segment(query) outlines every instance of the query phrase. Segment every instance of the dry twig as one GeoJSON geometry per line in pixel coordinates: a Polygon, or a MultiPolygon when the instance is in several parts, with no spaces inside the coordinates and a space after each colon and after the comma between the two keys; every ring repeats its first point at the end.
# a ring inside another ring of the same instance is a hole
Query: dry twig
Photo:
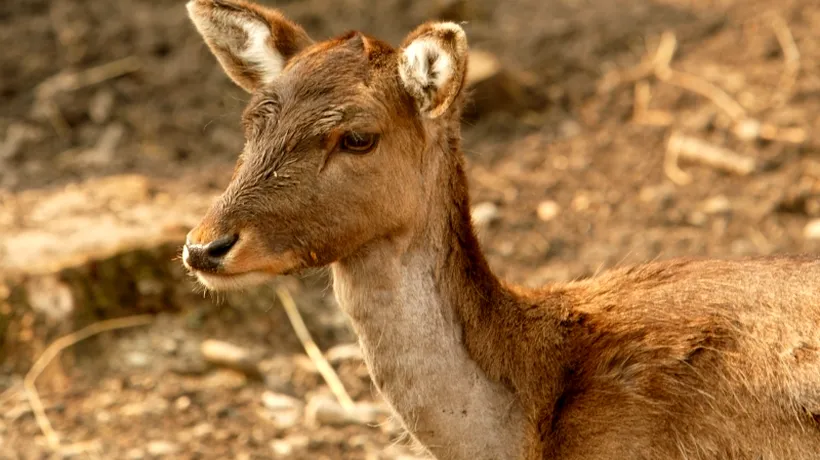
{"type": "Polygon", "coordinates": [[[675,70],[670,67],[671,60],[677,45],[677,39],[672,32],[668,31],[663,34],[655,59],[654,74],[660,80],[698,94],[708,99],[726,113],[734,122],[746,118],[746,111],[743,107],[724,91],[710,82],[700,77],[675,70]]]}
{"type": "Polygon", "coordinates": [[[50,344],[38,358],[26,375],[23,383],[25,392],[39,426],[51,448],[56,451],[60,446],[59,436],[53,428],[47,416],[43,405],[35,386],[36,379],[51,362],[63,350],[90,337],[104,332],[149,324],[153,318],[149,315],[139,315],[102,321],[90,325],[61,337],[50,344]]]}
{"type": "Polygon", "coordinates": [[[782,50],[784,59],[784,71],[779,82],[777,90],[772,98],[772,103],[777,106],[782,106],[791,98],[793,89],[799,73],[801,64],[801,55],[789,27],[787,22],[777,13],[770,14],[770,24],[774,32],[778,42],[782,50]]]}
{"type": "Polygon", "coordinates": [[[140,60],[135,56],[129,56],[124,58],[77,72],[67,73],[60,73],[49,78],[41,83],[35,90],[37,96],[39,100],[49,99],[59,92],[68,91],[73,91],[85,87],[100,83],[138,70],[141,66],[140,60]]]}
{"type": "Polygon", "coordinates": [[[276,291],[295,332],[302,344],[307,354],[317,368],[320,373],[339,402],[346,411],[351,412],[355,409],[355,404],[345,389],[338,376],[325,358],[321,351],[312,338],[306,326],[290,293],[285,287],[279,286],[276,291]]]}
{"type": "Polygon", "coordinates": [[[53,99],[56,94],[65,91],[72,91],[89,86],[133,72],[140,68],[141,63],[137,57],[131,56],[77,72],[69,73],[60,73],[49,78],[39,84],[35,90],[36,99],[34,109],[35,113],[39,113],[49,120],[60,137],[67,138],[70,134],[70,128],[53,99]]]}
{"type": "MultiPolygon", "coordinates": [[[[653,75],[661,81],[702,96],[728,115],[732,121],[731,133],[740,139],[746,141],[761,139],[799,144],[806,142],[809,134],[803,127],[780,127],[770,123],[761,122],[749,116],[745,108],[721,88],[701,77],[672,69],[671,62],[677,47],[677,40],[673,32],[668,31],[662,34],[658,47],[652,58],[644,58],[638,66],[621,72],[613,72],[605,76],[599,86],[599,91],[608,91],[624,82],[637,81],[635,88],[635,107],[633,122],[658,126],[669,126],[675,121],[669,112],[648,109],[651,96],[649,86],[643,79],[653,75]]],[[[775,103],[784,104],[790,96],[800,67],[800,55],[787,24],[783,19],[775,15],[771,23],[784,53],[786,67],[778,91],[774,97],[775,103]]],[[[670,163],[666,172],[680,181],[685,182],[684,173],[670,163]]]]}
{"type": "Polygon", "coordinates": [[[713,168],[739,175],[748,175],[756,169],[756,162],[754,158],[744,156],[730,150],[712,145],[702,140],[675,132],[669,138],[667,145],[667,154],[664,168],[667,175],[675,184],[684,185],[691,183],[691,176],[680,169],[677,162],[682,159],[700,163],[713,168]]]}
{"type": "Polygon", "coordinates": [[[635,83],[634,100],[633,117],[632,122],[639,124],[653,126],[668,126],[674,123],[674,118],[672,114],[666,111],[649,109],[651,97],[651,89],[649,83],[642,80],[635,83]]]}

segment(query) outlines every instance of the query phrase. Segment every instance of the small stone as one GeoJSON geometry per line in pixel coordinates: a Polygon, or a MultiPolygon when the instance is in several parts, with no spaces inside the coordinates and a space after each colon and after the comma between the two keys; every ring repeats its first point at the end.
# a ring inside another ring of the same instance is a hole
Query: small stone
{"type": "Polygon", "coordinates": [[[303,405],[302,401],[287,395],[275,393],[270,391],[265,391],[262,396],[262,403],[270,413],[266,414],[271,418],[273,423],[278,429],[283,430],[291,428],[297,425],[302,418],[303,410],[303,405]]]}
{"type": "Polygon", "coordinates": [[[169,405],[168,401],[157,396],[151,397],[143,401],[126,404],[120,408],[120,414],[127,417],[134,416],[141,416],[147,414],[159,415],[164,413],[167,409],[169,405]]]}
{"type": "Polygon", "coordinates": [[[336,426],[349,424],[353,421],[350,416],[338,402],[327,396],[315,396],[309,402],[307,406],[305,415],[307,423],[312,426],[327,425],[332,425],[336,426]]]}
{"type": "Polygon", "coordinates": [[[475,226],[485,226],[494,222],[500,218],[500,212],[496,204],[489,202],[483,202],[474,206],[472,210],[472,219],[475,226]]]}
{"type": "Polygon", "coordinates": [[[571,204],[573,209],[576,211],[586,211],[591,206],[591,201],[589,197],[583,193],[579,193],[579,194],[575,196],[571,204]]]}
{"type": "Polygon", "coordinates": [[[179,449],[177,445],[173,443],[166,441],[159,441],[150,441],[147,446],[148,453],[154,456],[163,456],[170,455],[176,453],[179,449]]]}
{"type": "Polygon", "coordinates": [[[145,451],[139,448],[134,448],[129,450],[126,454],[126,458],[129,460],[140,460],[144,458],[145,456],[145,451]]]}
{"type": "Polygon", "coordinates": [[[739,139],[747,141],[756,139],[759,137],[761,129],[761,125],[759,121],[752,119],[746,119],[737,123],[734,127],[734,133],[739,139]]]}
{"type": "Polygon", "coordinates": [[[639,195],[639,199],[643,202],[656,205],[662,208],[668,208],[673,203],[675,196],[675,188],[671,184],[663,183],[664,184],[643,187],[640,191],[639,195]]]}
{"type": "Polygon", "coordinates": [[[560,206],[554,201],[550,200],[547,200],[540,202],[537,208],[537,215],[540,220],[546,222],[553,220],[560,212],[560,206]]]}
{"type": "Polygon", "coordinates": [[[299,400],[287,395],[275,393],[270,391],[265,391],[262,395],[262,401],[264,406],[271,411],[277,411],[292,410],[300,408],[303,403],[299,400]]]}
{"type": "Polygon", "coordinates": [[[178,348],[178,344],[176,340],[172,338],[165,338],[160,342],[160,347],[165,353],[170,355],[175,354],[178,348]]]}
{"type": "Polygon", "coordinates": [[[512,255],[515,251],[515,246],[514,242],[510,241],[503,241],[498,244],[498,252],[503,256],[507,257],[512,255]]]}
{"type": "Polygon", "coordinates": [[[293,446],[285,440],[275,440],[270,443],[271,448],[276,456],[283,457],[288,457],[292,455],[294,451],[293,446]]]}
{"type": "Polygon", "coordinates": [[[353,448],[363,448],[369,444],[369,435],[357,435],[350,437],[347,441],[347,445],[353,448]]]}
{"type": "Polygon", "coordinates": [[[129,366],[134,367],[141,368],[147,366],[149,363],[149,358],[147,354],[142,352],[136,351],[132,351],[134,352],[127,353],[125,357],[126,362],[129,366]]]}
{"type": "Polygon", "coordinates": [[[96,420],[100,423],[105,424],[110,422],[112,418],[110,412],[103,410],[99,411],[95,414],[95,416],[96,420]]]}
{"type": "Polygon", "coordinates": [[[363,360],[362,352],[360,346],[356,343],[349,344],[345,344],[336,346],[326,352],[326,359],[333,365],[337,365],[344,361],[355,361],[359,362],[363,360]]]}
{"type": "Polygon", "coordinates": [[[727,197],[723,195],[718,195],[708,199],[703,202],[702,206],[703,212],[710,215],[719,214],[725,214],[731,211],[731,204],[727,197]]]}
{"type": "Polygon", "coordinates": [[[301,434],[295,434],[285,438],[286,441],[292,446],[296,448],[302,449],[306,447],[310,444],[310,439],[307,435],[301,434]]]}
{"type": "Polygon", "coordinates": [[[210,423],[204,422],[195,426],[192,430],[192,435],[197,438],[201,438],[206,436],[212,433],[214,429],[210,423]]]}
{"type": "Polygon", "coordinates": [[[812,219],[804,228],[803,234],[804,238],[811,240],[816,240],[820,239],[820,219],[812,219]]]}
{"type": "Polygon", "coordinates": [[[571,120],[566,120],[559,125],[559,131],[563,137],[567,138],[574,137],[580,134],[582,130],[581,126],[577,121],[571,120]]]}
{"type": "Polygon", "coordinates": [[[690,225],[698,227],[705,225],[708,219],[707,215],[704,213],[699,211],[691,212],[687,218],[687,221],[690,225]]]}
{"type": "Polygon", "coordinates": [[[275,456],[283,458],[291,458],[296,450],[301,450],[307,448],[310,443],[310,439],[307,435],[301,434],[294,434],[282,439],[272,440],[269,445],[275,456]]]}
{"type": "Polygon", "coordinates": [[[202,342],[200,349],[201,354],[206,361],[215,365],[228,368],[256,377],[261,376],[259,368],[258,361],[249,350],[227,342],[209,339],[202,342]]]}
{"type": "Polygon", "coordinates": [[[246,385],[247,380],[244,374],[240,372],[228,369],[220,369],[209,375],[202,380],[203,387],[208,388],[234,389],[238,389],[246,385]]]}
{"type": "Polygon", "coordinates": [[[183,411],[187,409],[191,406],[191,401],[189,397],[185,396],[180,396],[182,397],[177,398],[174,404],[175,408],[180,411],[183,411]]]}
{"type": "Polygon", "coordinates": [[[353,424],[362,425],[373,425],[378,423],[384,418],[390,415],[389,409],[381,405],[370,403],[356,403],[353,409],[348,412],[334,399],[328,396],[320,395],[312,398],[308,404],[305,411],[305,417],[308,425],[315,426],[325,425],[340,426],[353,424]]]}

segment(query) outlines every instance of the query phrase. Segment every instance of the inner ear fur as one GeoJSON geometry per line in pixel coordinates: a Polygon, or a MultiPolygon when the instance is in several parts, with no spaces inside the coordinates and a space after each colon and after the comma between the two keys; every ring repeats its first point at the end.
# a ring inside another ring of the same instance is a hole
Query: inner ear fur
{"type": "Polygon", "coordinates": [[[463,88],[466,75],[468,55],[468,45],[465,32],[459,25],[451,22],[430,22],[420,26],[408,35],[402,44],[399,56],[399,74],[406,89],[414,98],[421,113],[430,118],[436,118],[447,112],[463,88]]]}
{"type": "Polygon", "coordinates": [[[281,73],[288,60],[313,42],[303,28],[284,17],[279,11],[241,0],[190,0],[186,6],[190,18],[198,31],[229,77],[238,85],[247,91],[251,92],[269,83],[281,73]]]}

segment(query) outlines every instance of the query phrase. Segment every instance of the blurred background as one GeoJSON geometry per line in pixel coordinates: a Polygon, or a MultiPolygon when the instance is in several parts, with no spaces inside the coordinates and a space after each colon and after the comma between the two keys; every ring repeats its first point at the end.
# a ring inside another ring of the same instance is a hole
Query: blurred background
{"type": "MultiPolygon", "coordinates": [[[[167,458],[411,459],[414,455],[370,383],[350,329],[331,296],[325,271],[280,279],[294,296],[312,336],[327,356],[359,411],[344,415],[300,343],[272,287],[214,298],[201,295],[176,259],[185,234],[229,180],[234,161],[243,144],[239,117],[248,96],[230,82],[188,21],[183,0],[3,0],[0,8],[0,459],[83,458],[118,459],[167,458]],[[118,318],[131,327],[96,335],[64,349],[47,348],[56,338],[118,318]],[[36,416],[31,394],[38,394],[53,433],[36,416]]],[[[412,28],[428,19],[464,21],[472,49],[469,82],[473,94],[463,123],[476,226],[492,266],[504,279],[533,286],[584,277],[614,266],[676,256],[741,256],[816,251],[820,244],[820,6],[815,0],[294,0],[265,1],[304,26],[314,39],[325,39],[355,28],[397,45],[412,28]]]]}

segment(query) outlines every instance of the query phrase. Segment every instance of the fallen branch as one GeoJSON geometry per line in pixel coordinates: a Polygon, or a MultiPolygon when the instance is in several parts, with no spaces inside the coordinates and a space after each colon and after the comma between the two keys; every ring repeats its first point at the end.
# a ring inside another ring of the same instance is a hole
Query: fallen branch
{"type": "Polygon", "coordinates": [[[48,346],[35,362],[24,378],[23,386],[37,423],[51,448],[56,451],[60,448],[60,438],[52,426],[47,416],[43,405],[36,388],[35,383],[36,379],[59,353],[71,346],[90,337],[104,332],[149,324],[154,319],[149,315],[140,315],[101,321],[87,326],[77,331],[68,334],[56,340],[48,346]]]}
{"type": "Polygon", "coordinates": [[[69,73],[61,73],[53,76],[45,80],[36,88],[35,92],[38,99],[49,99],[59,92],[68,91],[73,91],[85,87],[100,83],[138,70],[141,66],[140,60],[135,56],[130,56],[121,59],[77,72],[69,73]]]}
{"type": "Polygon", "coordinates": [[[793,89],[799,73],[801,64],[801,55],[789,27],[787,22],[778,14],[772,13],[770,16],[770,24],[783,53],[784,61],[784,70],[778,85],[778,89],[772,97],[772,103],[778,106],[782,106],[791,98],[793,89]]]}
{"type": "Polygon", "coordinates": [[[237,346],[223,341],[209,339],[202,342],[200,348],[203,358],[210,363],[219,366],[225,367],[236,370],[252,378],[259,379],[263,378],[257,362],[246,349],[237,346]]]}
{"type": "Polygon", "coordinates": [[[746,110],[736,101],[724,91],[710,82],[700,77],[675,70],[670,67],[672,57],[677,45],[677,41],[673,32],[667,31],[662,36],[656,56],[653,60],[655,64],[653,68],[655,76],[660,80],[667,83],[698,94],[708,99],[727,114],[734,122],[746,118],[746,110]]]}
{"type": "Polygon", "coordinates": [[[680,169],[679,160],[683,159],[703,164],[716,169],[743,176],[750,174],[756,169],[756,162],[754,158],[744,156],[730,150],[712,145],[702,140],[675,132],[670,137],[667,144],[667,154],[664,166],[665,173],[674,182],[679,185],[685,185],[691,183],[691,176],[680,169]]]}
{"type": "MultiPolygon", "coordinates": [[[[671,62],[677,47],[677,39],[670,30],[662,34],[657,50],[651,58],[644,58],[638,66],[629,70],[607,74],[602,80],[599,91],[608,91],[616,86],[629,81],[636,81],[633,122],[641,124],[657,126],[668,126],[674,122],[674,117],[668,112],[649,109],[650,89],[644,78],[654,75],[658,80],[696,94],[707,99],[729,116],[732,122],[731,133],[741,140],[748,141],[760,139],[798,144],[805,143],[809,137],[807,130],[800,127],[781,127],[749,117],[745,108],[721,88],[701,77],[672,69],[671,62]]],[[[783,19],[775,15],[772,24],[783,51],[786,62],[786,69],[780,83],[778,91],[773,98],[782,99],[776,102],[782,105],[790,96],[800,68],[800,55],[788,26],[783,19]]],[[[675,172],[677,168],[669,164],[667,173],[684,181],[683,177],[675,172]]]]}
{"type": "Polygon", "coordinates": [[[325,358],[323,354],[312,338],[302,318],[294,301],[287,288],[280,286],[275,290],[282,304],[296,334],[303,346],[309,358],[310,358],[336,398],[346,411],[351,412],[355,409],[355,405],[352,399],[348,394],[338,376],[325,358]]]}
{"type": "Polygon", "coordinates": [[[632,121],[637,124],[653,126],[671,126],[674,122],[674,118],[672,114],[666,111],[657,110],[653,110],[649,108],[651,97],[651,89],[648,82],[644,81],[640,81],[635,84],[633,115],[632,121]]]}

